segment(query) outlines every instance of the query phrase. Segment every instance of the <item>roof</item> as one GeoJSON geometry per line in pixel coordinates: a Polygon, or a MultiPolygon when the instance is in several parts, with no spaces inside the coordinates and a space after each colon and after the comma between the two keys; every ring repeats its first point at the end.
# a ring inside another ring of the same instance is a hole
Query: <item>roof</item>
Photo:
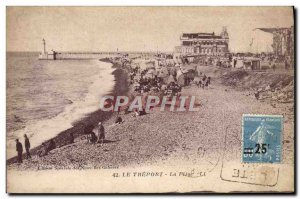
{"type": "Polygon", "coordinates": [[[261,30],[265,32],[272,33],[279,31],[285,30],[289,30],[292,28],[255,28],[261,30]]]}
{"type": "Polygon", "coordinates": [[[245,60],[243,61],[260,61],[261,59],[253,57],[245,57],[245,60]]]}
{"type": "Polygon", "coordinates": [[[216,36],[214,32],[212,33],[184,33],[183,32],[182,37],[195,38],[199,39],[204,38],[202,39],[213,38],[222,38],[221,36],[217,35],[216,36]]]}

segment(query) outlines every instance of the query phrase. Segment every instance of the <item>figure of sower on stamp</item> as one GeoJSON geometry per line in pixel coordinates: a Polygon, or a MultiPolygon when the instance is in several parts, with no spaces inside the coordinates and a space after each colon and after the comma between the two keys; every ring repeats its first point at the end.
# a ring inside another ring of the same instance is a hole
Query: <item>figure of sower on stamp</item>
{"type": "Polygon", "coordinates": [[[271,136],[273,139],[274,134],[267,129],[271,127],[267,125],[266,124],[265,120],[262,120],[261,125],[257,127],[256,131],[251,134],[250,139],[251,140],[255,142],[260,146],[262,147],[261,153],[255,154],[259,156],[259,160],[261,161],[263,156],[263,153],[265,153],[265,158],[269,158],[270,161],[272,161],[272,156],[269,154],[271,154],[274,152],[270,150],[267,151],[263,146],[266,142],[267,143],[268,138],[266,137],[271,136]]]}
{"type": "Polygon", "coordinates": [[[282,122],[282,116],[259,116],[255,115],[255,116],[248,115],[243,118],[244,122],[243,131],[243,162],[262,163],[276,163],[280,162],[281,158],[281,144],[282,122]]]}

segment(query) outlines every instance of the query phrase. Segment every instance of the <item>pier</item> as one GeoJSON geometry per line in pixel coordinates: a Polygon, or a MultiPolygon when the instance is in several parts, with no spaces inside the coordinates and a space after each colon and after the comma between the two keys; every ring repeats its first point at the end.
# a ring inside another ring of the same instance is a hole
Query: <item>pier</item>
{"type": "Polygon", "coordinates": [[[53,50],[52,49],[50,53],[46,51],[46,42],[44,38],[42,41],[43,46],[43,50],[39,55],[39,59],[42,60],[59,60],[86,59],[99,59],[104,58],[109,56],[110,57],[123,56],[124,54],[125,53],[115,52],[60,52],[53,50]]]}
{"type": "Polygon", "coordinates": [[[117,50],[116,52],[68,52],[60,52],[53,50],[52,49],[50,53],[46,51],[46,42],[44,38],[42,41],[43,46],[43,50],[39,55],[39,60],[73,60],[92,59],[100,59],[108,57],[119,57],[128,56],[129,53],[132,56],[141,56],[145,55],[149,56],[155,54],[155,52],[121,52],[117,50]]]}
{"type": "Polygon", "coordinates": [[[53,51],[52,53],[40,54],[39,57],[40,60],[74,60],[79,59],[77,60],[86,59],[99,59],[104,58],[109,56],[110,57],[122,56],[123,55],[119,53],[109,52],[59,52],[53,51]]]}

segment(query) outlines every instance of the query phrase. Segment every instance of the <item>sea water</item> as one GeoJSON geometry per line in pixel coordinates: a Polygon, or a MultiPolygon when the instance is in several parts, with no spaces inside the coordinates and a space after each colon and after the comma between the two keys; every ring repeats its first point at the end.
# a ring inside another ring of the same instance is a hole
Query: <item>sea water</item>
{"type": "Polygon", "coordinates": [[[6,115],[7,137],[7,158],[15,156],[15,139],[19,138],[22,144],[24,140],[23,135],[26,133],[30,140],[32,148],[39,145],[44,141],[52,138],[62,131],[72,127],[72,122],[81,118],[94,111],[99,109],[99,102],[102,96],[112,91],[114,86],[114,78],[112,64],[95,60],[38,60],[38,53],[7,53],[6,98],[7,110],[6,115]]]}

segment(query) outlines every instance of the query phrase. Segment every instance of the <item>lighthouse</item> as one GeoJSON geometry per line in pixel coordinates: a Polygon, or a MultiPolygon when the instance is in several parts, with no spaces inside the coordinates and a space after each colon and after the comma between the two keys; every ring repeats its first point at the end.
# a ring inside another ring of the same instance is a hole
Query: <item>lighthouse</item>
{"type": "Polygon", "coordinates": [[[42,39],[43,49],[42,51],[39,55],[39,59],[42,60],[52,60],[56,59],[56,56],[54,54],[56,53],[51,54],[51,53],[49,54],[47,53],[46,48],[46,42],[44,38],[42,39]]]}
{"type": "Polygon", "coordinates": [[[43,50],[42,54],[46,54],[46,42],[44,38],[43,37],[42,43],[43,41],[43,50]]]}

